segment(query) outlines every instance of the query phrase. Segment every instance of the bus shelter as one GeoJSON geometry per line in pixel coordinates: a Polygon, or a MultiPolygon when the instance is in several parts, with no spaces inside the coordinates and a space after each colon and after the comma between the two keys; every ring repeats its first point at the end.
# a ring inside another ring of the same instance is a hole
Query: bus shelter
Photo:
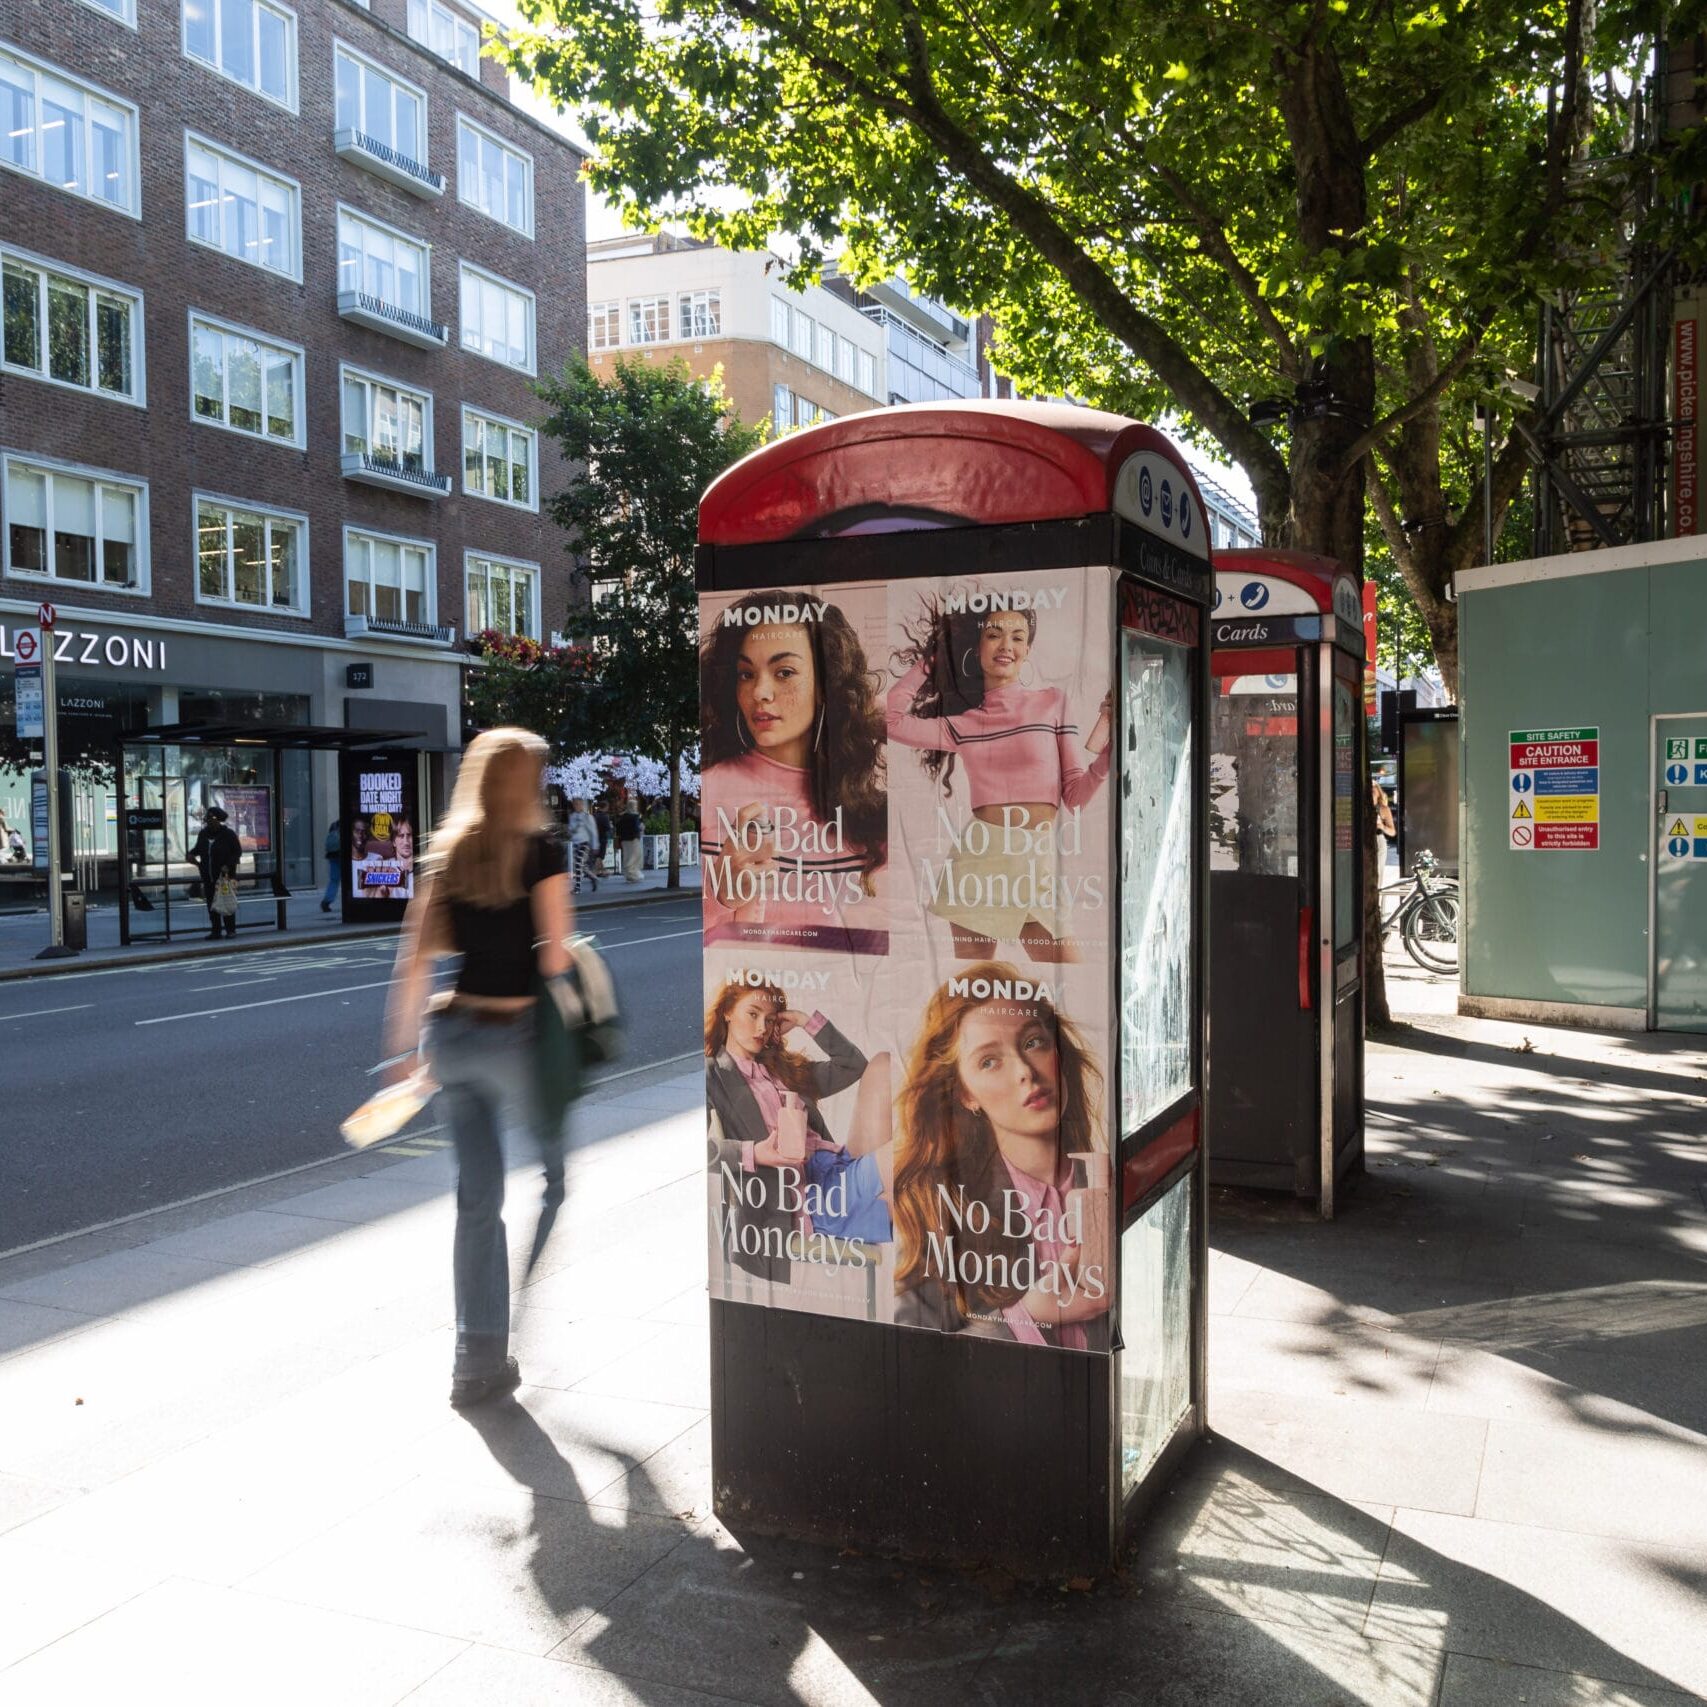
{"type": "Polygon", "coordinates": [[[1333,1216],[1336,1183],[1363,1164],[1363,849],[1371,801],[1362,700],[1363,636],[1358,582],[1331,559],[1267,549],[1221,552],[1216,559],[1210,724],[1209,881],[1213,1057],[1211,1177],[1215,1183],[1289,1191],[1316,1201],[1324,1218],[1333,1216]]]}
{"type": "Polygon", "coordinates": [[[1054,405],[970,403],[881,409],[780,439],[725,472],[702,499],[699,550],[707,1189],[715,1506],[731,1526],[948,1560],[994,1560],[1029,1577],[1108,1570],[1145,1506],[1204,1429],[1205,721],[1211,548],[1201,494],[1174,446],[1147,425],[1054,405]]]}
{"type": "Polygon", "coordinates": [[[120,942],[124,946],[207,929],[207,913],[198,891],[202,875],[188,856],[210,806],[223,808],[244,849],[238,873],[238,928],[287,929],[290,891],[283,878],[281,805],[283,754],[294,751],[338,753],[341,762],[392,744],[417,741],[415,733],[290,724],[183,723],[123,732],[115,743],[120,942]]]}

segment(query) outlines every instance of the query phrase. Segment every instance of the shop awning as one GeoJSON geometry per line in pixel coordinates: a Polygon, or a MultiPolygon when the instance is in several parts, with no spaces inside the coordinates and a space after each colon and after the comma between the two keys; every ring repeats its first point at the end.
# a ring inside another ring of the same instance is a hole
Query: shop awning
{"type": "Polygon", "coordinates": [[[184,723],[156,726],[122,733],[118,745],[146,747],[178,746],[223,747],[244,746],[286,750],[351,751],[419,741],[420,730],[381,730],[277,723],[236,722],[232,723],[184,723]]]}

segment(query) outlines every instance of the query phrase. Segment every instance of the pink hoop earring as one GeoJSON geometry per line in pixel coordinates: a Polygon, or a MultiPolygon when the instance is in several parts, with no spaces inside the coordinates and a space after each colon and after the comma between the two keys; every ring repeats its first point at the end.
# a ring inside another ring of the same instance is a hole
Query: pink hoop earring
{"type": "Polygon", "coordinates": [[[1038,679],[1032,660],[1028,657],[1018,680],[1018,685],[1028,690],[1033,689],[1038,685],[1038,679]],[[1033,679],[1028,682],[1024,679],[1024,668],[1033,668],[1033,679]]]}
{"type": "Polygon", "coordinates": [[[961,661],[962,665],[962,678],[969,680],[974,672],[969,660],[972,655],[972,648],[968,647],[963,652],[961,661]]]}
{"type": "Polygon", "coordinates": [[[737,709],[737,725],[738,741],[743,750],[751,750],[755,743],[749,733],[744,715],[737,709]]]}

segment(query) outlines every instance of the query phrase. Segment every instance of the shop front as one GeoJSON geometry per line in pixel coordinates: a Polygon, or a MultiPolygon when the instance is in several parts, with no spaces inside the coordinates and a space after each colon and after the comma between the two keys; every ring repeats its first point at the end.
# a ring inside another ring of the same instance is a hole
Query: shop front
{"type": "MultiPolygon", "coordinates": [[[[116,751],[121,737],[183,724],[267,728],[292,725],[408,732],[410,747],[442,756],[459,731],[462,656],[449,648],[368,639],[359,645],[342,639],[139,617],[126,622],[62,607],[55,636],[61,760],[72,792],[73,864],[80,888],[110,888],[116,883],[120,825],[116,751]]],[[[264,854],[286,888],[310,885],[322,877],[321,851],[327,825],[339,814],[336,753],[284,750],[276,767],[258,765],[254,751],[234,739],[232,743],[126,748],[126,799],[146,812],[162,869],[192,879],[187,857],[206,807],[217,803],[250,825],[250,851],[264,854]]],[[[0,857],[0,877],[23,873],[38,865],[31,819],[32,777],[39,773],[39,752],[15,740],[12,658],[16,634],[33,623],[34,607],[0,600],[0,810],[9,829],[10,859],[0,857]]],[[[430,794],[442,786],[442,758],[425,766],[430,794]]]]}

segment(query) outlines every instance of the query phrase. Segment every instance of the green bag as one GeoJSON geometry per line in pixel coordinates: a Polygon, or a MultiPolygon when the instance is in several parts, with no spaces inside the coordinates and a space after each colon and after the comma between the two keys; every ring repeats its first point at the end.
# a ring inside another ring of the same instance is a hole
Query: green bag
{"type": "Polygon", "coordinates": [[[544,1122],[554,1128],[559,1127],[571,1103],[582,1094],[582,1063],[577,1024],[572,1024],[547,981],[536,973],[534,978],[535,1012],[534,1069],[536,1099],[544,1122]]]}

